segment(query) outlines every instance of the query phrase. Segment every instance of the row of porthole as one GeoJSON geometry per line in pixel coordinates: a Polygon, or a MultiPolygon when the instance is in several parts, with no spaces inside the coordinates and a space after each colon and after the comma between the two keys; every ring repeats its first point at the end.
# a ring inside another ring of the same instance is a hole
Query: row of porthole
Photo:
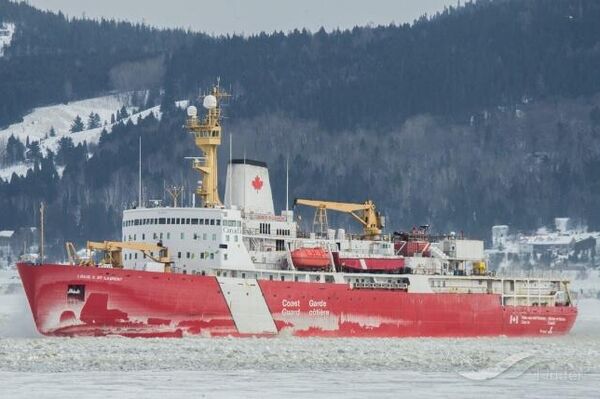
{"type": "MultiPolygon", "coordinates": [[[[123,220],[123,227],[141,226],[150,225],[202,225],[221,226],[221,219],[197,218],[144,218],[142,219],[123,220]]],[[[241,227],[241,221],[229,221],[224,221],[224,226],[226,222],[228,226],[232,226],[241,227]]]]}

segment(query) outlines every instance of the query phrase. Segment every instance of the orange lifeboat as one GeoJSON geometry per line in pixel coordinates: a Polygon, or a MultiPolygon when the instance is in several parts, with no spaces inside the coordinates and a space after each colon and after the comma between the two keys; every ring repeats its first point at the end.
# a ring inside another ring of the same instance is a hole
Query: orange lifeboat
{"type": "Polygon", "coordinates": [[[295,268],[302,270],[320,270],[327,269],[330,264],[329,254],[322,248],[316,247],[314,248],[298,248],[291,252],[291,257],[295,268]]]}

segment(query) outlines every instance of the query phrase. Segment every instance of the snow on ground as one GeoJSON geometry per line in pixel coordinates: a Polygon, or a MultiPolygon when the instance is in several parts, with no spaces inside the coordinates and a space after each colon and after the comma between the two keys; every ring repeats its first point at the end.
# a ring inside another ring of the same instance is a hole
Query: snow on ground
{"type": "Polygon", "coordinates": [[[26,163],[20,163],[14,165],[8,166],[0,169],[0,179],[9,180],[14,172],[15,173],[21,176],[25,176],[27,172],[32,166],[26,163]]]}
{"type": "MultiPolygon", "coordinates": [[[[25,143],[28,136],[30,141],[40,141],[41,154],[45,154],[47,149],[57,152],[60,139],[65,136],[70,137],[75,145],[85,142],[89,144],[97,143],[104,128],[109,134],[114,126],[110,124],[111,116],[124,105],[130,114],[128,118],[123,119],[124,124],[131,120],[135,125],[139,118],[145,118],[152,112],[157,118],[161,118],[160,105],[143,110],[137,110],[130,106],[133,93],[122,93],[55,105],[36,108],[29,114],[24,117],[22,122],[16,123],[0,131],[0,145],[6,145],[6,141],[12,135],[19,138],[21,142],[25,143]],[[101,127],[74,133],[69,132],[75,117],[79,115],[85,124],[91,112],[99,114],[101,121],[101,127]],[[53,126],[57,135],[49,138],[48,134],[53,126]]],[[[0,168],[0,179],[9,180],[14,172],[24,177],[29,169],[33,168],[33,164],[29,162],[24,162],[16,165],[0,168]]],[[[175,102],[177,107],[184,108],[188,106],[188,101],[183,100],[175,102]]],[[[62,173],[62,168],[57,172],[62,173]]]]}
{"type": "MultiPolygon", "coordinates": [[[[85,141],[89,144],[98,142],[103,129],[106,129],[109,134],[114,126],[109,123],[106,125],[98,128],[85,130],[81,132],[73,133],[66,133],[73,141],[74,145],[77,145],[85,141]]],[[[160,117],[160,107],[156,106],[133,114],[127,118],[123,119],[123,123],[127,123],[130,119],[135,125],[140,117],[144,118],[152,112],[155,116],[160,117]]],[[[58,150],[59,140],[66,134],[60,135],[58,134],[54,137],[49,137],[41,141],[42,153],[47,149],[51,149],[54,153],[58,150]]]]}
{"type": "Polygon", "coordinates": [[[12,23],[0,23],[0,56],[1,58],[4,54],[5,47],[9,47],[12,41],[13,36],[15,31],[15,25],[12,23]]]}
{"type": "Polygon", "coordinates": [[[24,117],[22,122],[13,124],[0,131],[0,140],[6,140],[12,135],[19,138],[24,144],[28,136],[30,141],[41,140],[42,146],[45,146],[45,138],[49,133],[50,129],[54,127],[56,134],[55,140],[48,139],[50,144],[65,135],[71,135],[75,141],[77,133],[73,134],[69,131],[74,120],[79,115],[86,124],[88,116],[91,112],[98,113],[101,120],[101,125],[110,124],[111,115],[116,113],[124,104],[127,107],[129,112],[133,109],[129,106],[131,99],[131,93],[104,96],[71,102],[64,104],[53,105],[36,108],[24,117]]]}
{"type": "MultiPolygon", "coordinates": [[[[130,106],[132,93],[126,93],[99,97],[62,104],[37,108],[32,112],[24,117],[23,121],[12,125],[0,131],[0,145],[5,145],[9,137],[13,135],[25,143],[28,136],[30,141],[40,141],[40,147],[43,155],[49,149],[55,153],[57,152],[60,139],[65,136],[70,137],[75,145],[85,142],[89,144],[98,142],[103,129],[110,133],[113,127],[110,123],[111,115],[125,105],[131,116],[122,120],[126,124],[130,119],[135,125],[139,117],[144,118],[153,112],[156,118],[161,118],[160,105],[133,113],[137,110],[130,106]],[[70,132],[71,125],[78,114],[86,124],[88,116],[91,112],[99,113],[101,121],[101,127],[74,133],[70,132]],[[49,138],[48,133],[53,126],[57,135],[49,138]]],[[[9,180],[13,173],[24,177],[28,170],[34,167],[30,161],[18,164],[0,168],[0,179],[9,180]]],[[[187,101],[179,101],[175,104],[181,108],[187,107],[187,101]]],[[[61,175],[63,167],[57,170],[61,175]]]]}

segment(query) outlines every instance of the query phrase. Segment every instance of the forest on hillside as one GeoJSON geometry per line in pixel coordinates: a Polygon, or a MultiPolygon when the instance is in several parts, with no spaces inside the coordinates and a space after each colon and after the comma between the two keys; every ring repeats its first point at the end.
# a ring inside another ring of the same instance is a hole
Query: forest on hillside
{"type": "MultiPolygon", "coordinates": [[[[135,124],[120,122],[94,146],[62,144],[57,154],[42,154],[27,175],[0,182],[0,230],[35,224],[35,211],[42,200],[48,205],[48,233],[58,251],[66,239],[76,241],[119,237],[121,212],[137,199],[137,141],[143,137],[145,198],[164,198],[164,184],[184,185],[189,193],[197,179],[184,157],[196,154],[192,139],[182,128],[185,113],[174,106],[175,99],[198,100],[198,93],[209,89],[219,75],[223,86],[234,93],[226,108],[225,135],[233,134],[234,156],[265,160],[269,164],[277,209],[284,207],[285,163],[289,158],[291,197],[299,196],[354,201],[374,200],[395,231],[428,222],[437,232],[464,231],[467,235],[488,237],[490,225],[500,223],[527,230],[549,222],[556,216],[569,216],[586,221],[593,228],[600,228],[600,174],[600,23],[600,3],[589,0],[555,2],[503,0],[470,2],[402,26],[358,27],[348,31],[268,33],[248,37],[232,36],[216,37],[181,31],[163,31],[135,24],[71,19],[33,9],[25,4],[0,0],[0,21],[14,21],[17,26],[16,36],[0,62],[0,92],[6,100],[0,102],[0,125],[15,121],[36,105],[88,97],[112,91],[139,89],[151,92],[147,106],[162,102],[162,119],[153,114],[135,124]],[[56,166],[65,167],[61,177],[56,166]]],[[[12,144],[25,157],[29,147],[12,144]]],[[[339,218],[344,227],[356,228],[350,221],[339,218]]],[[[227,155],[224,147],[221,158],[223,174],[227,155]]]]}

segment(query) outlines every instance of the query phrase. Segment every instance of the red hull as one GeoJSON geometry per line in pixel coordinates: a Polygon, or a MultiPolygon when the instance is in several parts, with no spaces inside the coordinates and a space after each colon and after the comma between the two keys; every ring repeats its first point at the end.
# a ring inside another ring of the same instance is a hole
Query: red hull
{"type": "Polygon", "coordinates": [[[374,289],[353,289],[347,284],[290,282],[259,280],[258,287],[278,331],[267,334],[253,334],[241,333],[217,278],[210,276],[197,276],[72,266],[19,264],[18,268],[38,330],[43,334],[60,336],[111,335],[158,337],[177,337],[190,334],[217,336],[275,335],[281,333],[304,336],[349,337],[402,337],[419,336],[442,337],[561,335],[567,333],[574,324],[577,314],[576,307],[519,307],[501,306],[499,296],[488,294],[423,294],[374,289]]]}

